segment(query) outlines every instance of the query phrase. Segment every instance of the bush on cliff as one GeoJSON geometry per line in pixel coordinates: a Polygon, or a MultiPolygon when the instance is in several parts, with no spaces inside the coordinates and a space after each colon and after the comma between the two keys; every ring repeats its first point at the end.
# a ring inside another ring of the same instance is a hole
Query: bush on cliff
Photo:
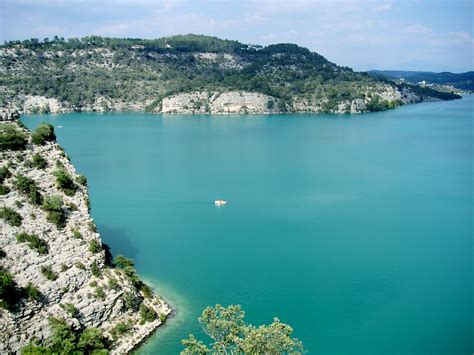
{"type": "Polygon", "coordinates": [[[65,212],[63,208],[64,202],[60,196],[46,196],[43,200],[42,208],[47,212],[47,220],[55,225],[59,228],[64,228],[66,224],[66,216],[65,212]]]}
{"type": "Polygon", "coordinates": [[[16,236],[17,242],[22,243],[28,243],[28,245],[31,249],[35,250],[40,254],[48,254],[48,245],[46,241],[33,234],[32,235],[22,232],[23,233],[18,233],[16,236]]]}
{"type": "Polygon", "coordinates": [[[26,134],[19,130],[12,124],[0,124],[0,151],[13,150],[13,151],[24,150],[28,142],[26,134]]]}
{"type": "Polygon", "coordinates": [[[32,204],[36,205],[40,205],[42,202],[42,196],[34,180],[18,173],[16,180],[13,184],[19,191],[27,196],[32,204]]]}
{"type": "Polygon", "coordinates": [[[9,310],[13,310],[15,305],[18,300],[18,292],[16,284],[13,278],[12,274],[0,268],[0,307],[9,310]]]}
{"type": "Polygon", "coordinates": [[[12,226],[17,227],[21,226],[22,222],[22,217],[17,212],[12,209],[8,207],[4,207],[0,208],[0,218],[4,220],[5,220],[5,222],[12,226]]]}
{"type": "Polygon", "coordinates": [[[41,123],[35,130],[31,135],[32,141],[34,144],[39,145],[43,145],[47,142],[56,140],[56,136],[54,132],[54,128],[51,124],[41,123]]]}
{"type": "Polygon", "coordinates": [[[46,160],[38,153],[37,153],[33,155],[32,162],[32,166],[38,169],[45,169],[47,166],[48,165],[46,160]]]}
{"type": "Polygon", "coordinates": [[[61,168],[59,168],[53,172],[53,174],[56,178],[56,182],[59,189],[63,191],[67,196],[73,196],[77,190],[77,186],[71,176],[65,169],[61,168]]]}
{"type": "Polygon", "coordinates": [[[52,335],[42,343],[38,340],[32,340],[28,346],[24,347],[20,352],[24,355],[53,354],[107,354],[110,347],[110,343],[100,330],[96,328],[88,328],[78,331],[75,330],[63,320],[55,317],[50,317],[48,321],[52,332],[52,335]]]}

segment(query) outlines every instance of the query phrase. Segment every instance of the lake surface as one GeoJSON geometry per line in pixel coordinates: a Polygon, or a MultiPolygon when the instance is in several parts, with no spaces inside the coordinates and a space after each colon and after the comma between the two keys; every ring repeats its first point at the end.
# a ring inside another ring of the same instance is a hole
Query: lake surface
{"type": "Polygon", "coordinates": [[[22,119],[31,128],[44,121],[64,127],[56,130],[58,138],[80,173],[88,175],[93,216],[106,243],[110,245],[114,254],[124,254],[134,259],[138,270],[177,310],[177,314],[140,349],[140,353],[177,354],[182,348],[179,340],[191,333],[203,338],[197,319],[203,307],[216,304],[241,304],[252,324],[270,323],[275,315],[295,328],[295,334],[312,354],[471,354],[473,350],[472,316],[473,246],[472,240],[473,202],[473,96],[456,101],[411,105],[387,112],[352,116],[296,115],[246,116],[167,116],[130,113],[79,113],[59,115],[29,115],[22,119]],[[228,205],[216,207],[212,201],[219,198],[227,199],[228,205]]]}

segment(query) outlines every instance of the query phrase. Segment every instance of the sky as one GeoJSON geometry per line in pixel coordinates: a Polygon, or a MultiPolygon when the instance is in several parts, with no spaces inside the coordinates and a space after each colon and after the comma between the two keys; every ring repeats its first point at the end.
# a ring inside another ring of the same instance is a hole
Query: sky
{"type": "Polygon", "coordinates": [[[295,43],[319,53],[337,64],[351,67],[357,70],[384,69],[463,72],[473,70],[474,40],[474,0],[258,0],[35,0],[0,0],[0,42],[19,39],[52,37],[56,35],[67,38],[94,35],[135,38],[153,38],[188,33],[205,34],[252,44],[295,43]]]}

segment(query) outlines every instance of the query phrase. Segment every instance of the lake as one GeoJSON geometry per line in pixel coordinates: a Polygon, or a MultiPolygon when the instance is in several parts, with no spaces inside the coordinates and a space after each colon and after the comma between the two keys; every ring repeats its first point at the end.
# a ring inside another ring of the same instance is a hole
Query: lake
{"type": "Polygon", "coordinates": [[[31,128],[44,121],[63,128],[56,129],[57,137],[79,172],[88,176],[94,218],[104,241],[110,245],[114,255],[123,254],[134,259],[140,275],[154,286],[177,310],[176,315],[140,349],[139,353],[176,354],[183,348],[179,341],[191,332],[206,341],[196,318],[208,304],[240,304],[247,313],[247,320],[254,324],[270,323],[275,315],[290,324],[311,354],[471,354],[473,350],[472,316],[473,244],[473,95],[462,100],[411,105],[385,112],[360,115],[349,115],[167,116],[138,113],[78,113],[58,115],[26,115],[22,120],[31,128]],[[216,207],[213,200],[227,199],[228,205],[216,207]]]}

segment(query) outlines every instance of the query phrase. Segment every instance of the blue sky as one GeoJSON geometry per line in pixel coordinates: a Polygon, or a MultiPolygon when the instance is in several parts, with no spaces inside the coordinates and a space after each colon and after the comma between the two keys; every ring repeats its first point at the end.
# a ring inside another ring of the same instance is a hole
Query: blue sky
{"type": "Polygon", "coordinates": [[[468,0],[247,0],[103,0],[99,1],[83,0],[0,0],[0,41],[19,39],[52,37],[56,35],[67,37],[79,37],[92,34],[115,37],[155,38],[169,35],[190,33],[207,34],[229,39],[235,39],[245,43],[266,44],[285,42],[297,43],[321,54],[335,63],[352,67],[358,70],[377,69],[425,70],[440,71],[462,71],[473,70],[474,39],[473,34],[474,0],[468,0]]]}

